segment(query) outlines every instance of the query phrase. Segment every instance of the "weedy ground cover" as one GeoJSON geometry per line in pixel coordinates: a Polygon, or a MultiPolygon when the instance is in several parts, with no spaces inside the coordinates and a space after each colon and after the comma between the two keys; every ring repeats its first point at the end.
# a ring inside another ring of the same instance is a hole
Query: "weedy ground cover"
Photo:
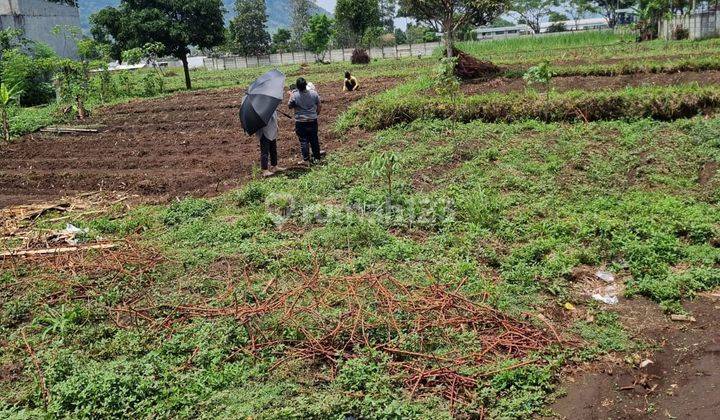
{"type": "MultiPolygon", "coordinates": [[[[546,413],[547,403],[556,395],[563,368],[607,355],[632,354],[645,346],[627,331],[612,308],[594,301],[577,268],[611,270],[624,286],[624,297],[647,297],[669,313],[682,312],[681,302],[720,285],[720,175],[720,119],[712,114],[719,100],[716,86],[644,87],[620,91],[490,94],[462,97],[456,89],[445,93],[430,76],[437,63],[431,59],[372,63],[355,74],[407,77],[407,82],[357,104],[337,121],[340,132],[356,126],[376,130],[308,172],[249,182],[244,187],[213,198],[183,198],[166,205],[112,206],[101,214],[44,215],[36,221],[37,232],[57,231],[69,223],[89,231],[85,237],[115,240],[119,248],[58,256],[0,260],[0,415],[4,418],[50,417],[309,418],[447,418],[476,415],[489,418],[525,418],[546,413]]],[[[541,56],[524,49],[580,49],[632,54],[639,48],[662,55],[661,43],[630,44],[616,35],[593,33],[576,37],[549,37],[470,45],[479,54],[515,54],[530,65],[541,56]]],[[[552,64],[551,73],[688,70],[685,66],[713,66],[714,60],[702,58],[688,63],[607,63],[589,68],[552,64]]],[[[245,83],[265,69],[196,74],[196,83],[210,88],[245,83]]],[[[287,72],[331,81],[343,65],[286,68],[287,72]]],[[[683,48],[716,48],[716,41],[667,44],[668,51],[680,53],[683,48]]]]}
{"type": "Polygon", "coordinates": [[[639,346],[626,335],[613,314],[593,303],[585,310],[594,316],[555,320],[552,313],[566,303],[588,304],[572,273],[576,266],[606,267],[627,280],[627,295],[645,295],[673,311],[680,300],[720,285],[718,178],[698,182],[698,168],[720,157],[720,120],[699,118],[672,122],[640,121],[579,124],[529,122],[502,124],[421,121],[379,132],[371,142],[331,157],[329,164],[299,177],[252,182],[242,189],[215,199],[186,199],[169,206],[140,207],[123,216],[121,209],[103,218],[68,220],[97,234],[144,244],[70,260],[2,264],[3,300],[2,329],[9,342],[0,353],[3,366],[29,359],[25,339],[39,361],[49,397],[46,401],[31,363],[15,373],[16,381],[2,381],[4,415],[108,416],[233,416],[326,418],[350,414],[373,418],[404,417],[443,417],[481,411],[492,417],[524,418],[541,410],[553,393],[561,366],[614,351],[629,351],[639,346]],[[366,162],[389,152],[396,156],[392,192],[367,171],[366,162]]]}

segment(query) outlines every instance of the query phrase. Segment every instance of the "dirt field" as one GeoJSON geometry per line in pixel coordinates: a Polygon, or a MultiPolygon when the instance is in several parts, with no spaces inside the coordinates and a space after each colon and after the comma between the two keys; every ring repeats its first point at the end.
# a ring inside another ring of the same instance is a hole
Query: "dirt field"
{"type": "MultiPolygon", "coordinates": [[[[100,133],[76,135],[31,134],[0,149],[0,208],[12,205],[43,202],[88,191],[122,191],[137,195],[144,202],[160,202],[189,194],[197,196],[211,195],[238,186],[252,175],[253,167],[258,166],[259,150],[257,139],[242,134],[237,115],[243,89],[227,89],[177,94],[166,98],[132,102],[99,110],[87,123],[102,125],[100,133]]],[[[595,90],[647,85],[667,86],[684,83],[720,83],[720,71],[671,73],[608,77],[558,77],[553,80],[553,88],[559,91],[574,89],[595,90]]],[[[321,146],[331,152],[342,144],[330,130],[335,120],[349,105],[365,96],[379,93],[399,83],[397,79],[377,79],[364,81],[362,91],[346,94],[339,90],[337,84],[319,84],[318,88],[325,102],[324,114],[321,118],[321,146]]],[[[291,120],[281,117],[279,152],[282,165],[291,166],[299,159],[299,147],[291,120]]],[[[488,82],[463,85],[465,94],[524,91],[524,80],[499,78],[488,82]]]]}
{"type": "MultiPolygon", "coordinates": [[[[703,72],[685,72],[666,74],[644,74],[624,75],[608,77],[604,76],[581,76],[557,77],[552,79],[552,86],[556,91],[583,90],[588,91],[606,89],[622,89],[628,87],[653,86],[670,86],[697,82],[702,85],[720,83],[720,71],[705,71],[703,72]]],[[[465,94],[478,94],[494,92],[504,93],[525,91],[526,86],[525,81],[521,79],[498,78],[487,82],[477,83],[472,83],[462,86],[465,94]]]]}
{"type": "MultiPolygon", "coordinates": [[[[243,93],[242,88],[177,94],[166,98],[146,101],[136,101],[99,110],[87,123],[103,125],[99,133],[78,135],[61,135],[38,133],[26,136],[0,149],[0,207],[46,201],[88,191],[123,191],[140,195],[143,201],[163,201],[188,194],[207,195],[231,188],[251,176],[253,166],[258,166],[259,150],[257,139],[242,133],[237,114],[243,93]]],[[[330,152],[340,146],[340,140],[329,131],[337,116],[353,102],[365,96],[383,91],[398,83],[395,79],[364,80],[362,91],[344,94],[339,88],[340,84],[319,84],[318,89],[325,103],[321,124],[321,146],[330,152]]],[[[292,166],[299,159],[299,145],[294,133],[294,122],[281,116],[281,132],[278,146],[282,165],[292,166]]]]}
{"type": "Polygon", "coordinates": [[[696,322],[671,322],[662,312],[657,304],[640,299],[623,301],[618,308],[622,323],[635,335],[658,350],[649,349],[641,358],[653,362],[645,367],[628,368],[627,364],[610,362],[593,366],[589,372],[582,372],[570,377],[564,386],[568,395],[556,402],[552,409],[563,419],[717,419],[720,411],[720,377],[717,372],[720,361],[720,335],[716,327],[720,321],[720,293],[706,295],[684,306],[696,317],[696,322]]]}

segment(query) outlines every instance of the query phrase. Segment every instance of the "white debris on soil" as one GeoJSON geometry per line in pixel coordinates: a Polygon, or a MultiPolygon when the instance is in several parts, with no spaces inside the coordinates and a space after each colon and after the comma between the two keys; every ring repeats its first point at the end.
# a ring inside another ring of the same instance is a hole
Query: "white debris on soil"
{"type": "Polygon", "coordinates": [[[619,303],[618,295],[620,291],[615,281],[615,275],[611,272],[599,270],[595,274],[594,276],[607,284],[598,288],[591,295],[593,299],[609,305],[615,305],[619,303]]]}
{"type": "Polygon", "coordinates": [[[675,315],[671,315],[671,320],[679,322],[696,322],[696,319],[690,315],[674,314],[675,315]]]}
{"type": "Polygon", "coordinates": [[[618,300],[617,296],[609,295],[594,294],[593,293],[592,298],[596,300],[604,303],[610,305],[615,305],[619,303],[619,298],[618,300]]]}
{"type": "Polygon", "coordinates": [[[655,363],[652,360],[648,359],[647,359],[640,363],[639,368],[641,369],[645,368],[650,365],[655,363]]]}
{"type": "Polygon", "coordinates": [[[615,281],[615,276],[613,273],[606,271],[598,271],[594,274],[598,279],[602,280],[608,283],[614,283],[615,281]]]}
{"type": "Polygon", "coordinates": [[[82,229],[68,223],[65,229],[61,231],[54,233],[52,239],[56,242],[64,242],[70,245],[74,246],[78,245],[78,238],[82,238],[88,234],[89,229],[85,228],[82,229]]]}

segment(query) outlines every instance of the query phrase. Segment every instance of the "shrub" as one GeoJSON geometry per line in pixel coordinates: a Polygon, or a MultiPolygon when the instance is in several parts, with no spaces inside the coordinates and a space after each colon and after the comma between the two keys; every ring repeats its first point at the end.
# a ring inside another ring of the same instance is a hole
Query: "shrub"
{"type": "Polygon", "coordinates": [[[685,28],[681,27],[678,27],[673,30],[673,32],[672,36],[674,40],[685,40],[689,38],[689,30],[685,28]]]}
{"type": "Polygon", "coordinates": [[[353,52],[351,58],[351,63],[354,64],[369,64],[370,62],[370,57],[366,49],[360,49],[356,48],[353,52]]]}
{"type": "Polygon", "coordinates": [[[17,86],[18,90],[22,91],[20,98],[20,103],[25,106],[32,106],[44,104],[53,100],[55,96],[55,91],[51,83],[53,63],[52,56],[41,47],[36,49],[36,56],[34,57],[18,49],[6,51],[4,52],[2,62],[2,80],[10,86],[17,86]]]}
{"type": "Polygon", "coordinates": [[[163,93],[164,87],[164,80],[158,73],[152,72],[145,75],[142,80],[143,92],[143,96],[152,97],[157,95],[163,93]]]}

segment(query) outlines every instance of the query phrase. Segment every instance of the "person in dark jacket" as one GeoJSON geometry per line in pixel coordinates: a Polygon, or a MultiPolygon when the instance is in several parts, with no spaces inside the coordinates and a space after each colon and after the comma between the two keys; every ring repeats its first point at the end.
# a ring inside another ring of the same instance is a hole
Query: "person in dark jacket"
{"type": "Polygon", "coordinates": [[[300,141],[302,158],[300,165],[308,165],[313,161],[319,161],[321,158],[321,152],[318,134],[318,118],[321,113],[322,106],[320,96],[316,91],[308,89],[308,82],[303,78],[299,78],[296,83],[296,90],[292,91],[288,106],[295,112],[295,117],[296,133],[300,141]]]}

